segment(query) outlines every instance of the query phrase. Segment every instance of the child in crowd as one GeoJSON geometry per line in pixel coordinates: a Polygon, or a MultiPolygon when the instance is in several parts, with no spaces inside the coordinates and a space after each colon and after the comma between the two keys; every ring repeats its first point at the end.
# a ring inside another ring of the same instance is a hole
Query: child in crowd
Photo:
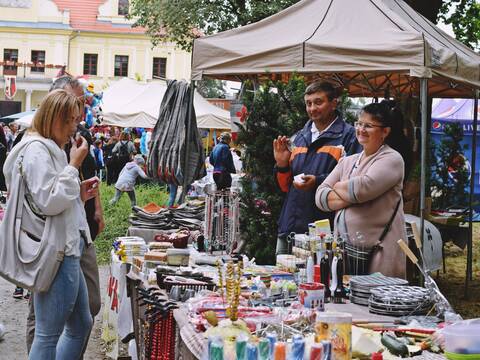
{"type": "Polygon", "coordinates": [[[102,140],[98,139],[95,143],[93,147],[92,154],[95,160],[96,166],[96,176],[100,178],[101,180],[105,180],[103,175],[105,167],[103,148],[102,150],[103,145],[102,140]]]}
{"type": "Polygon", "coordinates": [[[117,203],[123,193],[123,192],[127,192],[131,202],[132,207],[136,205],[135,186],[136,178],[140,176],[145,179],[148,179],[148,177],[145,173],[142,168],[145,164],[145,161],[142,155],[136,155],[133,161],[127,163],[123,168],[115,185],[115,189],[116,191],[114,197],[110,200],[110,204],[113,205],[117,203]]]}

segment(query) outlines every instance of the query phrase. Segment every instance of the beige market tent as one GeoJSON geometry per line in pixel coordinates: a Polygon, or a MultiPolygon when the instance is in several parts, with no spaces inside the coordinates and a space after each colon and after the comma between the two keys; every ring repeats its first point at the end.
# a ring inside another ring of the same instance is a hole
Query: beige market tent
{"type": "MultiPolygon", "coordinates": [[[[123,78],[106,89],[103,94],[103,103],[102,107],[104,120],[104,124],[125,127],[136,127],[153,128],[157,121],[159,113],[160,105],[166,90],[166,85],[158,82],[141,83],[129,78],[123,78]]],[[[194,103],[198,128],[212,129],[231,129],[229,112],[219,108],[211,104],[196,92],[194,103]]]]}
{"type": "Polygon", "coordinates": [[[480,87],[480,56],[442,31],[408,6],[401,0],[304,0],[281,12],[254,24],[195,40],[193,56],[192,80],[200,80],[203,76],[227,79],[240,79],[269,74],[288,74],[295,72],[328,78],[348,88],[351,96],[382,96],[386,87],[393,93],[419,93],[419,85],[414,80],[415,76],[429,78],[429,96],[472,97],[471,87],[480,87]]]}
{"type": "MultiPolygon", "coordinates": [[[[420,207],[422,222],[421,236],[424,237],[425,182],[426,174],[428,97],[475,97],[475,109],[478,103],[478,90],[480,86],[480,56],[444,32],[412,9],[402,0],[303,0],[287,9],[257,23],[195,40],[193,53],[192,80],[199,80],[206,77],[235,80],[272,78],[285,80],[294,72],[302,74],[309,80],[322,79],[331,81],[349,90],[350,96],[412,95],[420,97],[422,118],[421,185],[420,207]]],[[[472,273],[472,239],[470,238],[468,249],[466,288],[472,273]]],[[[477,112],[475,111],[473,139],[476,139],[477,112]]],[[[471,194],[473,194],[474,176],[471,180],[471,194]]],[[[476,155],[473,150],[472,159],[474,165],[476,155]]]]}

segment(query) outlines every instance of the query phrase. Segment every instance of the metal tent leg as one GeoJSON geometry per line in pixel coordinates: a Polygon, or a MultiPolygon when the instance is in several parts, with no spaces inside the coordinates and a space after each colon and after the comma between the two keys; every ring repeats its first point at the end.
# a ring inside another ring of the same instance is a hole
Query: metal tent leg
{"type": "Polygon", "coordinates": [[[425,210],[425,199],[426,195],[425,191],[426,186],[427,156],[427,128],[428,106],[428,78],[420,78],[420,95],[421,117],[421,165],[420,188],[420,216],[421,220],[420,227],[421,242],[423,248],[424,238],[424,232],[425,210]]]}
{"type": "Polygon", "coordinates": [[[465,288],[464,292],[465,298],[468,298],[468,293],[469,281],[473,280],[473,273],[472,269],[473,257],[473,203],[475,183],[476,157],[477,132],[478,118],[478,103],[479,91],[475,89],[474,95],[473,122],[472,155],[471,172],[470,183],[469,206],[469,236],[467,246],[467,262],[465,282],[465,288]]]}

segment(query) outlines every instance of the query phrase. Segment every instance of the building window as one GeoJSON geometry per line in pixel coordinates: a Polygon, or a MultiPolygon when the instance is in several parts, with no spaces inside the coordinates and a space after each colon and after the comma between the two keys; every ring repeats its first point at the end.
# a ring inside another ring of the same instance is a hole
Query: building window
{"type": "Polygon", "coordinates": [[[115,63],[114,76],[118,76],[127,77],[128,75],[128,56],[119,55],[115,55],[115,63]]]}
{"type": "Polygon", "coordinates": [[[153,78],[160,78],[165,79],[166,77],[166,64],[167,60],[166,58],[162,58],[154,57],[153,60],[153,78]]]}
{"type": "Polygon", "coordinates": [[[32,61],[33,65],[31,68],[31,72],[42,73],[46,72],[45,71],[45,66],[44,68],[45,62],[45,51],[32,50],[31,53],[31,63],[32,61]]]}
{"type": "Polygon", "coordinates": [[[97,66],[98,54],[84,54],[84,61],[83,74],[86,75],[97,75],[97,66]]]}
{"type": "Polygon", "coordinates": [[[124,16],[128,15],[129,11],[129,0],[119,0],[118,3],[118,15],[122,15],[124,16]]]}
{"type": "MultiPolygon", "coordinates": [[[[9,62],[16,63],[18,60],[18,49],[4,49],[4,54],[3,56],[4,62],[9,62]]],[[[14,63],[13,65],[4,65],[3,70],[3,74],[6,75],[16,75],[17,73],[17,67],[14,63]]]]}

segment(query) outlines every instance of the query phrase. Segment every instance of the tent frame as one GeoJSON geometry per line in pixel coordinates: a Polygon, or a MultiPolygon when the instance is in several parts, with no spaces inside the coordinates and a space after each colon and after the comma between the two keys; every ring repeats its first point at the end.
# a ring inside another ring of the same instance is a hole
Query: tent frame
{"type": "MultiPolygon", "coordinates": [[[[422,244],[424,239],[427,156],[429,98],[477,98],[480,87],[480,56],[456,40],[448,36],[402,1],[398,0],[370,0],[358,3],[371,9],[373,16],[380,16],[381,28],[390,35],[381,37],[371,46],[366,46],[364,35],[353,37],[351,33],[335,31],[343,13],[355,3],[346,0],[338,1],[303,0],[292,6],[259,22],[195,40],[192,53],[192,81],[207,78],[242,81],[247,79],[256,84],[268,79],[286,81],[295,73],[304,77],[307,83],[317,79],[326,80],[342,86],[351,97],[385,97],[407,95],[419,97],[421,118],[421,181],[420,206],[422,244]],[[287,33],[279,30],[295,24],[303,24],[299,21],[306,21],[304,30],[287,37],[287,33]],[[405,47],[408,51],[396,51],[391,42],[398,48],[405,47]],[[349,40],[344,44],[339,44],[347,35],[349,40]],[[317,11],[317,17],[312,15],[313,10],[317,11]],[[318,31],[323,23],[323,31],[318,31]],[[272,30],[277,32],[271,37],[272,30]]],[[[467,259],[467,280],[472,277],[472,234],[470,230],[467,259]]],[[[377,28],[370,24],[365,36],[376,36],[377,28]]],[[[471,229],[472,211],[472,194],[471,190],[469,208],[471,229]]],[[[475,162],[471,173],[475,175],[475,162]]],[[[475,138],[477,120],[475,122],[475,138]]]]}
{"type": "Polygon", "coordinates": [[[479,90],[477,89],[474,93],[473,118],[472,158],[471,171],[470,182],[469,205],[469,236],[467,246],[467,263],[465,283],[464,296],[466,298],[468,298],[468,293],[469,283],[473,278],[473,272],[472,268],[473,260],[473,201],[475,182],[476,158],[477,135],[478,117],[478,106],[479,90]]]}
{"type": "MultiPolygon", "coordinates": [[[[392,92],[394,97],[406,94],[412,95],[419,94],[421,115],[421,153],[420,198],[421,240],[423,245],[424,238],[426,199],[426,186],[428,139],[428,98],[433,97],[443,97],[442,93],[453,90],[458,90],[458,95],[454,95],[450,92],[448,97],[465,97],[469,92],[475,100],[473,144],[472,149],[472,158],[469,205],[469,236],[467,246],[467,263],[465,285],[465,298],[468,294],[469,282],[472,278],[473,247],[472,230],[473,208],[473,193],[476,155],[475,153],[478,117],[476,111],[478,103],[478,90],[470,85],[459,83],[447,78],[431,77],[417,77],[404,72],[395,72],[380,74],[359,72],[346,74],[335,72],[329,73],[303,74],[299,71],[298,75],[303,75],[307,82],[320,79],[336,83],[346,89],[354,89],[352,97],[389,97],[392,92]]],[[[256,83],[268,80],[278,80],[287,81],[292,73],[273,74],[267,72],[258,74],[250,74],[246,76],[236,76],[233,78],[240,81],[248,79],[256,83]]],[[[206,75],[210,78],[225,78],[225,76],[206,75]]],[[[196,81],[192,80],[192,88],[196,81]]]]}

